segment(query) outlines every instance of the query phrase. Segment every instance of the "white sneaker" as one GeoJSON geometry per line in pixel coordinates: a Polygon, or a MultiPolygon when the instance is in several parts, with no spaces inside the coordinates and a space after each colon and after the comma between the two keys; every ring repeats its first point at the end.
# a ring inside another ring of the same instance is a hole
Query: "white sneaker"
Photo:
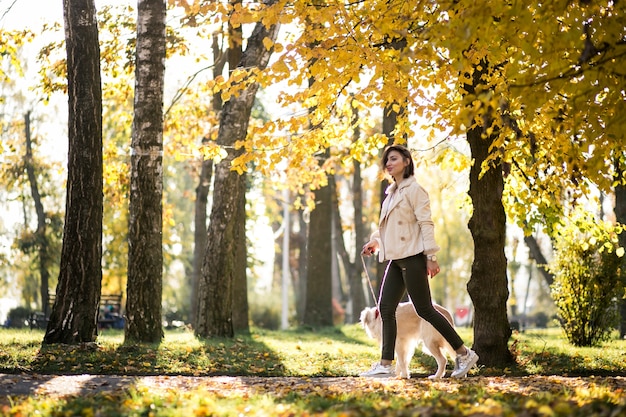
{"type": "Polygon", "coordinates": [[[458,355],[456,358],[455,368],[450,377],[461,378],[466,376],[470,369],[476,364],[480,357],[472,350],[468,348],[466,355],[458,355]]]}
{"type": "Polygon", "coordinates": [[[359,374],[359,376],[364,377],[395,377],[395,372],[394,368],[390,365],[383,365],[379,362],[375,362],[370,370],[359,374]]]}

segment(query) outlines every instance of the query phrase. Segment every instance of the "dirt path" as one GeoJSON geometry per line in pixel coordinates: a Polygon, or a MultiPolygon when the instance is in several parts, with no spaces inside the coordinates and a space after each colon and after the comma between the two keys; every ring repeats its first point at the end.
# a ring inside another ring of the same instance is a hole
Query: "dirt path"
{"type": "Polygon", "coordinates": [[[421,377],[408,380],[390,379],[370,379],[354,377],[335,377],[313,378],[287,377],[249,377],[227,376],[203,377],[181,376],[126,376],[104,375],[76,375],[0,374],[0,399],[5,400],[9,397],[34,396],[73,396],[126,391],[133,389],[147,389],[154,393],[172,390],[180,391],[201,389],[207,392],[225,392],[245,394],[262,394],[268,392],[278,394],[295,390],[302,392],[340,392],[372,389],[372,385],[381,385],[390,391],[397,390],[434,388],[439,390],[452,392],[459,388],[459,384],[478,384],[487,392],[505,392],[529,395],[540,392],[562,392],[566,390],[588,389],[595,385],[609,386],[615,392],[626,392],[626,377],[574,377],[552,376],[510,377],[472,377],[460,380],[447,378],[442,380],[434,381],[421,377]]]}

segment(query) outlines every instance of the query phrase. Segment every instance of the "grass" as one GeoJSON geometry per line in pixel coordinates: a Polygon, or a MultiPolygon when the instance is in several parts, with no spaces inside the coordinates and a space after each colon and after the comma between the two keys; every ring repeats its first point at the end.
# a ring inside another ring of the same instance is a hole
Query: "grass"
{"type": "MultiPolygon", "coordinates": [[[[465,380],[432,381],[426,378],[436,367],[434,359],[419,353],[415,355],[411,368],[414,377],[410,380],[374,380],[354,377],[378,358],[379,350],[358,325],[312,330],[295,329],[286,331],[253,330],[251,334],[229,339],[198,340],[188,331],[167,331],[164,341],[158,345],[123,346],[122,331],[104,331],[94,346],[41,346],[43,331],[17,330],[0,330],[0,372],[9,374],[100,375],[157,375],[161,378],[219,376],[223,378],[195,379],[185,387],[175,386],[173,381],[157,386],[148,379],[138,379],[122,389],[78,395],[54,396],[38,395],[0,397],[0,414],[12,416],[36,415],[47,416],[106,416],[311,415],[329,416],[474,415],[593,416],[626,415],[626,341],[615,339],[598,347],[578,348],[571,346],[558,329],[535,330],[513,335],[512,348],[517,356],[517,365],[506,369],[481,369],[465,380]]],[[[471,344],[472,330],[460,328],[462,338],[471,344]]]]}

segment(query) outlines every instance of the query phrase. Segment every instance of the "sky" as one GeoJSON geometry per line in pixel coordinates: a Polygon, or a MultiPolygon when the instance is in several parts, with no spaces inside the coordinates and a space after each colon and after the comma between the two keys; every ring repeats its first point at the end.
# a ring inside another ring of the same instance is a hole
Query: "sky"
{"type": "Polygon", "coordinates": [[[35,28],[39,27],[46,22],[62,21],[63,16],[62,9],[62,0],[0,0],[0,25],[5,29],[17,29],[25,27],[35,28]]]}

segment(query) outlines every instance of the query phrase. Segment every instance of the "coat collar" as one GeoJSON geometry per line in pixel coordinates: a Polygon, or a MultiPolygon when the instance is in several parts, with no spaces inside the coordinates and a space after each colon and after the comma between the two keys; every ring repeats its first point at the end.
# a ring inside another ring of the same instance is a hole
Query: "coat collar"
{"type": "Polygon", "coordinates": [[[382,224],[382,220],[386,218],[391,211],[401,200],[402,190],[410,185],[414,181],[414,175],[404,179],[398,184],[394,182],[386,189],[385,193],[387,196],[386,201],[383,205],[381,214],[380,219],[382,224]],[[390,202],[389,196],[395,192],[397,189],[398,193],[394,197],[390,202]]]}
{"type": "Polygon", "coordinates": [[[389,186],[387,188],[385,192],[386,195],[392,194],[396,189],[400,190],[407,187],[408,186],[414,181],[414,176],[409,176],[411,177],[405,178],[399,183],[394,182],[389,186]]]}

